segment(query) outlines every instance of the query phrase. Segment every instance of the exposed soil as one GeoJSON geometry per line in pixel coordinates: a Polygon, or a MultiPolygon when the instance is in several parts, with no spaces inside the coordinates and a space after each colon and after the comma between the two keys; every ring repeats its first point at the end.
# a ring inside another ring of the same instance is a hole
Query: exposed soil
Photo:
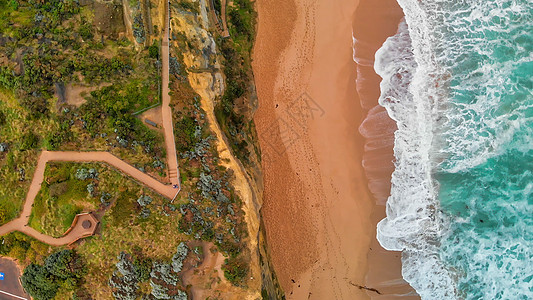
{"type": "Polygon", "coordinates": [[[124,19],[123,14],[124,10],[121,1],[117,1],[105,2],[100,0],[96,0],[93,4],[94,12],[94,17],[93,24],[97,29],[100,34],[107,36],[114,39],[118,38],[119,34],[120,33],[125,31],[124,19]]]}
{"type": "Polygon", "coordinates": [[[192,299],[217,299],[222,297],[224,299],[239,299],[239,289],[233,286],[225,279],[223,271],[221,268],[224,262],[225,258],[221,253],[216,250],[216,246],[212,243],[201,241],[193,241],[188,243],[189,249],[192,249],[197,246],[202,247],[202,254],[201,259],[196,259],[197,254],[189,252],[189,257],[184,263],[182,277],[183,285],[191,287],[189,291],[192,299]]]}
{"type": "Polygon", "coordinates": [[[87,86],[72,84],[68,84],[66,85],[59,83],[55,87],[55,95],[58,99],[57,106],[64,104],[72,105],[78,107],[79,107],[86,102],[85,96],[86,96],[91,92],[99,89],[105,86],[112,85],[109,83],[103,83],[97,86],[87,86]]]}

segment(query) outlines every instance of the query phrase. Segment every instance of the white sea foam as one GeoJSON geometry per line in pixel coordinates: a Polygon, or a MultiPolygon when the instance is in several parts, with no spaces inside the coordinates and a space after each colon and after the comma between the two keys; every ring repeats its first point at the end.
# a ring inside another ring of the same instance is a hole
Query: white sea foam
{"type": "MultiPolygon", "coordinates": [[[[533,60],[531,48],[531,28],[524,25],[533,24],[533,1],[492,1],[398,0],[406,16],[396,35],[388,39],[376,54],[375,70],[382,77],[380,103],[397,123],[394,148],[396,160],[392,181],[391,194],[387,202],[387,217],[378,224],[378,240],[386,249],[403,251],[403,276],[424,299],[480,299],[481,295],[487,299],[531,299],[531,254],[529,245],[531,222],[520,219],[509,221],[520,212],[527,212],[527,205],[531,205],[531,186],[524,183],[532,173],[524,172],[525,179],[514,178],[508,173],[500,174],[507,186],[500,185],[501,180],[476,175],[476,182],[463,194],[448,195],[449,206],[459,201],[465,208],[456,215],[442,215],[437,195],[439,187],[432,175],[445,173],[457,180],[461,175],[509,153],[531,154],[533,110],[531,103],[531,81],[527,74],[533,60]],[[485,231],[467,229],[480,227],[477,214],[481,211],[489,212],[490,217],[505,225],[485,231]],[[482,192],[490,185],[492,190],[480,199],[482,192]],[[491,210],[485,206],[490,203],[495,203],[491,210]],[[474,290],[464,290],[471,284],[474,290]],[[462,263],[462,269],[455,268],[462,263]]],[[[522,162],[523,167],[513,170],[512,175],[532,167],[522,162]]],[[[441,192],[450,192],[443,183],[441,192]]],[[[461,189],[455,186],[451,190],[458,193],[461,189]]]]}
{"type": "Polygon", "coordinates": [[[394,150],[396,159],[395,168],[392,178],[392,187],[391,194],[387,202],[387,217],[378,224],[377,237],[383,247],[390,250],[402,251],[403,276],[417,291],[425,299],[453,299],[456,293],[454,281],[442,263],[438,254],[438,244],[444,221],[440,218],[438,210],[439,205],[436,196],[436,184],[431,177],[432,164],[431,155],[435,111],[438,107],[435,102],[441,100],[434,81],[440,71],[431,60],[431,45],[426,43],[427,37],[423,29],[425,15],[414,7],[404,7],[404,11],[411,10],[411,19],[407,18],[407,22],[416,22],[419,26],[408,28],[406,23],[402,22],[396,35],[388,39],[376,54],[375,70],[382,78],[379,103],[386,108],[391,118],[397,122],[398,129],[395,134],[394,150]]]}

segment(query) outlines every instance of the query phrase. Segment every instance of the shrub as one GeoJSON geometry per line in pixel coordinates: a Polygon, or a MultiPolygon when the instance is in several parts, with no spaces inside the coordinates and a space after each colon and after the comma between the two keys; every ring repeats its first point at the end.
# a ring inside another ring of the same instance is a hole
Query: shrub
{"type": "Polygon", "coordinates": [[[94,197],[95,191],[95,184],[93,183],[89,183],[87,186],[87,191],[89,194],[89,196],[94,197]]]}
{"type": "Polygon", "coordinates": [[[130,299],[132,300],[137,299],[137,294],[139,278],[138,279],[134,264],[131,261],[129,256],[125,252],[121,252],[118,257],[118,261],[116,265],[117,269],[112,275],[109,281],[109,284],[113,289],[112,295],[117,299],[130,299]]]}
{"type": "Polygon", "coordinates": [[[92,39],[93,37],[92,27],[91,23],[87,22],[80,26],[79,31],[80,36],[86,41],[88,41],[92,39]]]}
{"type": "Polygon", "coordinates": [[[150,278],[150,274],[152,265],[152,260],[148,258],[139,258],[135,257],[133,263],[136,277],[141,281],[146,281],[150,278]]]}
{"type": "Polygon", "coordinates": [[[154,278],[162,281],[169,285],[175,285],[178,283],[179,279],[176,274],[172,272],[173,270],[172,266],[169,264],[164,263],[156,261],[154,261],[152,266],[152,270],[150,274],[152,278],[152,282],[154,278]]]}
{"type": "Polygon", "coordinates": [[[71,279],[81,279],[84,274],[84,268],[82,263],[80,259],[74,251],[70,250],[62,250],[52,254],[45,259],[44,266],[48,272],[57,278],[64,280],[71,279]]]}
{"type": "Polygon", "coordinates": [[[144,28],[143,19],[141,14],[137,14],[133,19],[132,29],[133,31],[133,35],[138,43],[140,44],[144,43],[145,39],[145,33],[144,28]]]}
{"type": "Polygon", "coordinates": [[[171,299],[170,295],[168,295],[169,289],[152,281],[150,281],[150,285],[152,289],[151,294],[156,299],[171,299]]]}
{"type": "Polygon", "coordinates": [[[70,126],[68,122],[63,122],[60,124],[60,128],[54,131],[48,133],[45,142],[45,144],[48,150],[54,150],[56,149],[64,143],[70,141],[73,136],[73,134],[71,130],[70,131],[70,126]]]}
{"type": "Polygon", "coordinates": [[[149,45],[148,49],[149,55],[151,58],[158,59],[159,53],[159,48],[155,41],[154,42],[150,47],[149,45]]]}
{"type": "Polygon", "coordinates": [[[237,286],[241,284],[248,273],[248,265],[242,259],[236,258],[230,258],[232,257],[226,259],[224,264],[222,267],[225,276],[228,281],[237,286]]]}
{"type": "Polygon", "coordinates": [[[151,215],[151,210],[148,208],[144,207],[141,209],[140,216],[141,218],[146,219],[151,215]]]}
{"type": "Polygon", "coordinates": [[[111,203],[107,200],[111,199],[112,195],[106,192],[102,192],[100,199],[100,201],[103,205],[107,206],[111,203]]]}
{"type": "Polygon", "coordinates": [[[176,254],[172,257],[172,261],[171,264],[174,272],[178,273],[181,272],[183,266],[183,262],[187,256],[189,250],[186,244],[182,242],[178,245],[176,254]]]}
{"type": "Polygon", "coordinates": [[[170,56],[169,59],[169,73],[173,75],[180,75],[181,73],[181,66],[176,57],[170,56]]]}
{"type": "Polygon", "coordinates": [[[77,169],[75,176],[76,178],[80,180],[93,179],[97,179],[99,174],[98,174],[97,170],[90,168],[92,169],[79,168],[81,169],[77,169]]]}
{"type": "Polygon", "coordinates": [[[177,294],[174,298],[174,300],[187,300],[188,298],[187,293],[181,290],[178,290],[177,294]]]}
{"type": "MultiPolygon", "coordinates": [[[[21,106],[28,110],[30,118],[35,119],[37,119],[48,114],[49,110],[47,101],[44,97],[26,96],[21,99],[21,106]]],[[[35,83],[30,83],[33,84],[35,83]]]]}
{"type": "Polygon", "coordinates": [[[53,280],[50,273],[46,269],[45,267],[31,263],[28,267],[27,266],[24,270],[21,280],[22,285],[27,292],[34,298],[39,299],[53,299],[57,293],[59,287],[53,280]]]}
{"type": "Polygon", "coordinates": [[[141,195],[137,200],[138,204],[142,207],[144,207],[150,204],[153,200],[150,196],[146,195],[141,195]]]}
{"type": "Polygon", "coordinates": [[[27,150],[34,149],[38,147],[39,138],[36,134],[31,131],[23,135],[20,148],[21,151],[27,150]]]}

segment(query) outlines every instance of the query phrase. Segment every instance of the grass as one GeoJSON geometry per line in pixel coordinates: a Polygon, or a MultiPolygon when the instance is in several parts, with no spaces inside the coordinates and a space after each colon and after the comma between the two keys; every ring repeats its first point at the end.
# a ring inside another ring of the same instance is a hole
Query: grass
{"type": "Polygon", "coordinates": [[[98,198],[90,196],[87,191],[87,186],[93,180],[80,180],[75,177],[76,170],[80,168],[94,168],[105,173],[104,167],[96,164],[56,163],[49,163],[45,170],[45,179],[42,184],[41,189],[36,197],[29,221],[29,225],[33,228],[43,233],[55,237],[61,237],[71,225],[75,215],[84,211],[92,211],[97,209],[99,202],[98,198]]]}
{"type": "MultiPolygon", "coordinates": [[[[104,219],[110,226],[126,227],[133,213],[140,213],[136,200],[141,193],[146,193],[163,203],[164,198],[147,189],[121,173],[102,163],[53,162],[48,164],[45,170],[45,177],[41,189],[36,197],[29,223],[31,227],[45,234],[57,237],[62,236],[72,223],[75,215],[82,212],[96,211],[106,209],[99,200],[103,192],[111,195],[107,202],[116,202],[111,210],[111,214],[104,219]],[[76,172],[81,169],[95,169],[98,173],[98,178],[81,180],[76,177],[76,172]],[[87,190],[88,184],[93,184],[96,189],[92,197],[87,190]]],[[[139,222],[144,221],[139,218],[139,222]]]]}
{"type": "MultiPolygon", "coordinates": [[[[88,274],[85,279],[84,288],[91,292],[93,298],[100,299],[111,299],[111,291],[107,283],[115,267],[118,255],[122,250],[129,253],[140,252],[147,257],[168,260],[175,251],[180,240],[186,240],[190,238],[178,232],[177,221],[180,217],[179,212],[168,211],[166,204],[170,204],[168,200],[144,188],[132,180],[127,180],[116,186],[118,192],[115,201],[103,217],[100,224],[101,234],[87,239],[76,249],[86,263],[88,274]],[[147,219],[140,217],[140,208],[136,200],[142,192],[153,198],[153,202],[147,206],[152,211],[147,219]],[[164,211],[170,215],[165,216],[164,211]]],[[[180,204],[176,200],[175,204],[180,204]]]]}
{"type": "MultiPolygon", "coordinates": [[[[32,5],[22,1],[0,0],[0,34],[14,38],[0,46],[0,53],[5,54],[10,61],[0,68],[0,113],[5,116],[5,121],[0,126],[0,143],[7,143],[9,151],[0,154],[0,226],[19,216],[30,183],[40,150],[90,150],[109,151],[136,167],[142,167],[151,175],[160,179],[164,176],[164,169],[151,167],[155,160],[166,161],[162,135],[158,132],[153,131],[136,119],[128,123],[138,136],[151,143],[150,151],[130,144],[125,147],[118,144],[115,131],[116,126],[106,119],[98,121],[101,126],[97,136],[84,127],[85,116],[81,115],[80,108],[64,104],[58,107],[54,92],[54,81],[95,87],[104,82],[113,85],[119,95],[129,96],[129,106],[120,112],[122,116],[160,102],[158,89],[160,78],[154,58],[149,57],[148,49],[136,49],[134,43],[107,38],[103,41],[96,38],[82,42],[79,35],[85,24],[92,24],[94,13],[91,8],[68,5],[60,5],[60,1],[47,1],[32,5]],[[17,60],[17,49],[27,49],[23,53],[24,71],[29,74],[13,75],[17,60]],[[37,14],[45,14],[43,24],[35,24],[37,14]],[[35,37],[44,33],[49,43],[44,43],[35,37]],[[32,141],[28,150],[23,141],[32,141]],[[23,168],[25,175],[23,179],[19,174],[23,168]],[[119,63],[119,67],[110,66],[114,63],[119,63]],[[69,113],[64,113],[63,108],[68,108],[69,113]]],[[[43,194],[41,203],[43,207],[55,204],[43,194]]],[[[72,214],[80,209],[65,207],[59,214],[72,214]]],[[[52,231],[64,229],[59,227],[52,231]]]]}
{"type": "MultiPolygon", "coordinates": [[[[19,215],[37,163],[38,153],[38,149],[20,150],[24,134],[32,132],[38,135],[43,135],[54,126],[54,122],[50,120],[32,120],[32,126],[28,126],[24,121],[28,116],[22,107],[19,106],[14,94],[10,91],[0,89],[0,111],[5,117],[4,125],[0,125],[0,143],[7,143],[9,149],[7,153],[0,153],[0,188],[0,225],[4,224],[9,221],[15,218],[19,215]],[[22,178],[20,170],[24,170],[24,178],[22,178]]],[[[36,146],[40,148],[41,139],[36,146]]]]}

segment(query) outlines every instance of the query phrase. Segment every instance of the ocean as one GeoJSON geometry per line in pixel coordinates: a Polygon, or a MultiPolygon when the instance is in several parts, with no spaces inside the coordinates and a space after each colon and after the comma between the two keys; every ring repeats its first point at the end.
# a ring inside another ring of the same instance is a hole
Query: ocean
{"type": "Polygon", "coordinates": [[[398,0],[406,16],[395,35],[390,37],[376,53],[375,70],[383,78],[379,102],[397,124],[394,142],[395,170],[392,176],[391,194],[387,202],[387,217],[378,224],[378,240],[385,249],[402,251],[402,275],[424,299],[533,299],[533,1],[523,0],[426,0],[398,0]]]}

